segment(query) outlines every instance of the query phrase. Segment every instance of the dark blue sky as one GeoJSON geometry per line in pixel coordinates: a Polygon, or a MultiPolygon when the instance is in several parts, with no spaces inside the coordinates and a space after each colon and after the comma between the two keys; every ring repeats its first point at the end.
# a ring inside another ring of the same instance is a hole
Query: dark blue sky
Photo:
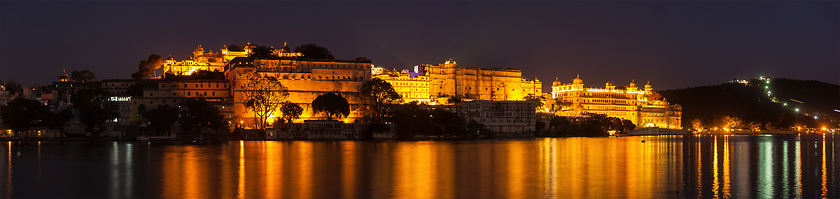
{"type": "Polygon", "coordinates": [[[656,90],[719,84],[735,78],[749,78],[761,75],[819,81],[840,84],[840,3],[835,1],[789,2],[711,1],[674,2],[654,1],[615,2],[306,2],[238,2],[234,1],[130,2],[4,2],[0,4],[0,80],[14,80],[24,85],[45,84],[55,81],[63,66],[69,71],[88,69],[96,73],[98,79],[127,78],[135,71],[139,61],[151,54],[170,55],[179,60],[189,56],[198,44],[217,52],[224,44],[243,44],[247,42],[278,47],[286,40],[292,48],[300,44],[313,43],[329,48],[337,59],[371,58],[375,65],[401,69],[424,63],[438,64],[452,57],[463,67],[522,69],[524,77],[542,79],[545,92],[550,92],[550,85],[556,76],[566,84],[579,74],[588,86],[602,87],[607,80],[622,86],[634,79],[638,82],[650,81],[656,90]]]}

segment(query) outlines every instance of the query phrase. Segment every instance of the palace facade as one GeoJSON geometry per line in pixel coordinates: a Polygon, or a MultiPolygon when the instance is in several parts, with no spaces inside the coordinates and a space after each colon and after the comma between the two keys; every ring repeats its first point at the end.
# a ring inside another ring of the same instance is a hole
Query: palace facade
{"type": "Polygon", "coordinates": [[[530,94],[537,96],[542,95],[541,89],[542,83],[537,79],[529,80],[521,76],[521,70],[506,68],[495,68],[491,69],[479,68],[459,67],[452,58],[440,65],[423,64],[415,67],[413,72],[404,71],[400,72],[377,69],[373,71],[376,77],[392,84],[397,92],[407,100],[426,101],[435,101],[439,98],[444,99],[453,96],[465,99],[500,101],[521,101],[526,96],[530,94]]]}
{"type": "MultiPolygon", "coordinates": [[[[681,106],[676,104],[672,105],[665,100],[661,100],[657,99],[659,95],[653,91],[652,87],[649,83],[645,85],[643,89],[639,89],[633,80],[627,87],[616,87],[611,81],[606,83],[604,88],[585,88],[583,81],[578,75],[571,83],[563,83],[559,80],[555,80],[552,85],[552,98],[560,101],[566,103],[566,106],[559,107],[558,115],[573,116],[582,116],[586,113],[604,114],[608,116],[629,120],[640,127],[655,127],[675,129],[681,128],[681,118],[682,110],[681,106]]],[[[562,106],[558,104],[555,106],[562,106]]]]}
{"type": "Polygon", "coordinates": [[[375,78],[381,79],[391,84],[395,91],[402,97],[404,102],[406,103],[414,101],[423,102],[427,103],[431,101],[430,86],[429,76],[420,76],[415,73],[410,73],[406,70],[400,71],[384,69],[380,67],[374,67],[373,74],[375,78]]]}
{"type": "MultiPolygon", "coordinates": [[[[238,57],[247,57],[251,53],[253,49],[259,47],[248,42],[246,45],[241,46],[230,46],[224,45],[219,52],[207,51],[200,45],[193,51],[193,55],[186,59],[179,61],[176,60],[170,56],[164,61],[164,70],[166,73],[170,73],[178,75],[189,75],[199,70],[214,71],[225,71],[225,66],[232,60],[238,57]]],[[[272,53],[272,55],[282,57],[301,57],[303,53],[297,52],[292,52],[285,42],[283,47],[279,49],[275,49],[272,45],[269,49],[272,53]]]]}

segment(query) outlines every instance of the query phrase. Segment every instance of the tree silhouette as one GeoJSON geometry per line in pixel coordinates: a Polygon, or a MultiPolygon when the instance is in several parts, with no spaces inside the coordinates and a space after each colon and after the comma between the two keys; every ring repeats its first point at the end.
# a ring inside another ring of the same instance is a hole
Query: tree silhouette
{"type": "Polygon", "coordinates": [[[181,130],[191,133],[201,133],[210,131],[213,132],[225,132],[227,129],[227,122],[224,121],[224,118],[218,109],[208,102],[203,98],[196,99],[192,99],[186,102],[185,101],[186,110],[181,111],[181,116],[179,121],[181,125],[181,130]]]}
{"type": "Polygon", "coordinates": [[[141,60],[139,64],[137,72],[132,73],[132,78],[138,80],[148,78],[154,76],[156,77],[156,70],[161,68],[164,63],[162,57],[156,54],[152,54],[145,60],[141,60]]]}
{"type": "Polygon", "coordinates": [[[287,101],[282,104],[281,108],[280,108],[283,115],[284,120],[289,122],[287,123],[292,123],[293,120],[298,119],[301,114],[302,116],[303,110],[303,108],[297,104],[287,101]]]}
{"type": "Polygon", "coordinates": [[[313,59],[334,59],[333,55],[331,53],[327,48],[315,45],[316,44],[306,44],[296,47],[293,52],[300,52],[304,55],[303,56],[302,58],[313,59]]]}
{"type": "Polygon", "coordinates": [[[536,103],[536,108],[538,109],[544,105],[544,101],[546,100],[544,96],[537,96],[533,94],[529,94],[523,98],[524,100],[533,101],[536,103]]]}
{"type": "Polygon", "coordinates": [[[360,99],[362,103],[369,112],[369,116],[372,118],[374,123],[381,123],[388,108],[393,105],[401,103],[401,96],[393,89],[392,85],[378,78],[373,78],[373,79],[364,83],[360,90],[360,99]]]}
{"type": "Polygon", "coordinates": [[[5,90],[11,92],[9,93],[13,95],[16,94],[18,92],[22,91],[22,86],[18,83],[14,81],[9,81],[5,83],[5,90]]]}
{"type": "Polygon", "coordinates": [[[110,96],[110,92],[104,89],[98,88],[94,89],[83,89],[74,94],[71,100],[74,108],[79,114],[80,121],[87,125],[86,131],[91,131],[94,126],[100,126],[107,120],[113,119],[119,116],[118,106],[115,102],[111,102],[107,100],[110,96]]]}
{"type": "Polygon", "coordinates": [[[276,110],[280,107],[283,101],[289,96],[288,89],[273,77],[260,77],[255,75],[248,78],[247,82],[242,87],[241,97],[245,103],[246,108],[254,112],[257,123],[257,128],[261,129],[265,129],[267,125],[267,120],[271,115],[276,110]]]}
{"type": "Polygon", "coordinates": [[[95,81],[96,79],[95,74],[92,72],[88,70],[83,70],[81,71],[73,71],[71,74],[71,79],[76,82],[86,82],[95,81]]]}
{"type": "Polygon", "coordinates": [[[46,120],[51,114],[48,107],[41,105],[41,103],[35,100],[29,100],[21,98],[17,98],[4,105],[0,104],[0,118],[2,118],[4,124],[8,125],[13,131],[20,132],[28,130],[32,124],[42,120],[46,120]]]}
{"type": "Polygon", "coordinates": [[[447,103],[450,104],[457,104],[462,102],[462,101],[459,97],[453,96],[451,96],[451,97],[447,99],[447,103]]]}
{"type": "Polygon", "coordinates": [[[171,107],[167,105],[163,105],[156,108],[145,111],[141,111],[140,114],[145,119],[149,121],[149,128],[154,130],[156,135],[163,135],[162,133],[170,131],[175,124],[179,118],[179,107],[171,107]]]}
{"type": "Polygon", "coordinates": [[[333,92],[330,92],[316,97],[312,102],[313,113],[320,113],[325,114],[328,120],[332,120],[333,116],[337,118],[345,117],[349,115],[350,111],[349,104],[345,98],[338,94],[333,92]]]}
{"type": "Polygon", "coordinates": [[[265,46],[258,46],[256,47],[251,49],[251,53],[250,51],[249,57],[269,57],[273,56],[273,49],[265,46]]]}
{"type": "Polygon", "coordinates": [[[146,63],[148,64],[150,70],[151,69],[153,72],[153,76],[156,77],[157,77],[156,72],[156,70],[161,68],[163,64],[164,63],[162,57],[159,55],[153,54],[149,56],[146,63]]]}

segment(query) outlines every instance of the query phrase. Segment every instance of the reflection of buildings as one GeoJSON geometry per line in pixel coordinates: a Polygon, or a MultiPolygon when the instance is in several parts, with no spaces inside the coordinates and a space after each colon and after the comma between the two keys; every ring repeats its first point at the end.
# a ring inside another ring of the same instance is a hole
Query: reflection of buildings
{"type": "Polygon", "coordinates": [[[678,129],[681,125],[681,115],[682,111],[680,105],[671,105],[665,100],[657,100],[658,93],[653,92],[652,87],[649,83],[645,86],[643,90],[639,90],[634,81],[626,87],[617,87],[611,82],[607,82],[605,88],[584,88],[583,80],[578,77],[574,79],[572,83],[563,83],[557,80],[552,83],[552,99],[558,99],[563,102],[571,104],[562,108],[561,115],[566,115],[579,116],[585,113],[597,113],[628,120],[639,126],[669,128],[678,129]]]}
{"type": "MultiPolygon", "coordinates": [[[[495,68],[491,69],[459,67],[452,58],[444,63],[436,65],[426,64],[416,66],[413,73],[380,72],[376,77],[385,80],[393,85],[396,83],[395,87],[417,85],[416,89],[402,89],[397,92],[411,100],[425,101],[429,99],[444,98],[451,96],[455,96],[466,99],[490,100],[494,101],[511,100],[521,100],[529,94],[542,95],[540,80],[529,80],[522,77],[520,70],[505,68],[495,68]]],[[[379,71],[373,71],[375,75],[379,71]]]]}

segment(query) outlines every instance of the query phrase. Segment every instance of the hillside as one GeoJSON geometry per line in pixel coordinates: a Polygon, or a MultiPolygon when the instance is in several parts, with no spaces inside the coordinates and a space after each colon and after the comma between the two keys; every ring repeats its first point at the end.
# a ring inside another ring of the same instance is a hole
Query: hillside
{"type": "Polygon", "coordinates": [[[682,89],[659,91],[661,95],[671,103],[680,104],[683,108],[682,127],[691,129],[691,122],[698,117],[706,127],[720,126],[723,116],[737,117],[745,122],[759,122],[763,128],[766,124],[775,125],[781,122],[783,113],[791,113],[796,119],[796,125],[807,125],[816,122],[820,127],[833,122],[835,127],[840,114],[833,111],[840,108],[840,86],[811,80],[807,81],[779,78],[781,79],[755,79],[743,81],[739,83],[729,83],[711,86],[705,86],[682,89]],[[817,116],[815,122],[813,116],[817,116]]]}

